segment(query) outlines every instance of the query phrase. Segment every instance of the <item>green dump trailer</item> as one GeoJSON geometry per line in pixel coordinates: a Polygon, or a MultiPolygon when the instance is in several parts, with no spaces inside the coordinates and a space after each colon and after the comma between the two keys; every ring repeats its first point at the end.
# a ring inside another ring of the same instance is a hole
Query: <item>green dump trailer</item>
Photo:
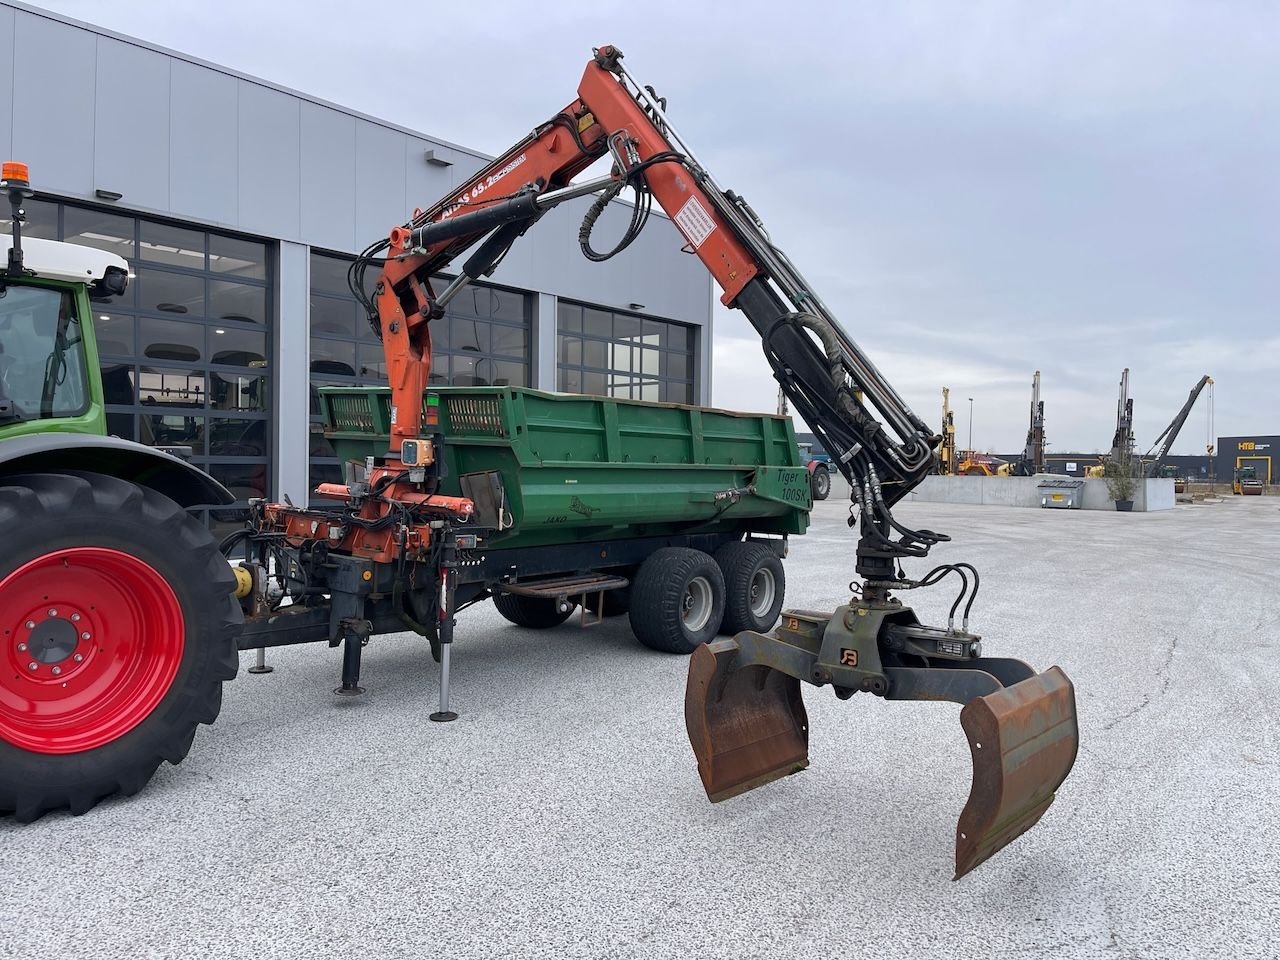
{"type": "MultiPolygon", "coordinates": [[[[556,394],[518,387],[458,388],[435,389],[425,397],[427,420],[444,438],[446,473],[440,492],[473,499],[479,508],[481,524],[498,530],[488,541],[493,550],[606,540],[694,534],[800,534],[806,530],[811,503],[806,466],[799,456],[790,418],[714,410],[685,405],[556,394]]],[[[386,454],[390,433],[389,388],[322,388],[320,395],[326,436],[340,459],[357,463],[386,454]]]]}
{"type": "MultiPolygon", "coordinates": [[[[474,540],[460,528],[456,593],[458,608],[490,597],[506,619],[525,627],[553,627],[579,612],[583,624],[627,613],[638,640],[654,649],[687,654],[721,632],[768,629],[778,619],[787,585],[782,566],[789,536],[805,532],[814,500],[789,418],[690,406],[549,393],[518,387],[433,388],[425,397],[426,428],[438,438],[445,465],[437,493],[470,499],[476,504],[474,540]]],[[[387,452],[392,414],[388,388],[330,387],[319,390],[325,435],[344,464],[350,489],[387,452]]],[[[246,649],[265,631],[265,646],[275,642],[267,624],[251,620],[240,645],[246,649]]],[[[403,598],[393,598],[395,620],[383,619],[388,628],[404,629],[403,598]]],[[[330,617],[328,640],[335,641],[335,615],[330,617]]],[[[344,686],[356,685],[356,677],[344,676],[344,686]]]]}
{"type": "MultiPolygon", "coordinates": [[[[686,654],[718,633],[772,627],[784,602],[787,537],[805,532],[812,503],[809,480],[789,418],[715,410],[686,405],[555,394],[518,387],[432,389],[424,398],[424,421],[441,439],[445,466],[438,493],[471,499],[476,505],[475,525],[485,532],[475,550],[464,550],[458,565],[458,607],[491,597],[502,616],[523,627],[542,628],[559,625],[580,609],[583,624],[626,613],[640,642],[659,650],[686,654]]],[[[391,417],[389,388],[330,388],[319,391],[326,435],[353,483],[388,449],[391,417]]]]}

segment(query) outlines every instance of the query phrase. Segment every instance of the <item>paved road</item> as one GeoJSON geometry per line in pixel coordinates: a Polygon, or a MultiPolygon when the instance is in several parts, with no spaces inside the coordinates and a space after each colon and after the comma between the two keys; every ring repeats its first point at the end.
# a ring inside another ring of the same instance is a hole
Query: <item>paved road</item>
{"type": "MultiPolygon", "coordinates": [[[[354,702],[333,698],[340,658],[323,647],[276,652],[274,675],[242,676],[228,687],[220,722],[201,732],[186,763],[162,769],[142,796],[105,804],[84,817],[50,816],[26,828],[0,820],[0,957],[397,957],[498,958],[875,957],[1274,958],[1280,921],[1280,711],[1278,681],[1280,515],[1271,500],[1235,501],[1156,514],[1071,513],[929,504],[904,505],[905,519],[955,535],[934,556],[975,561],[984,574],[975,620],[990,653],[1063,666],[1077,683],[1083,743],[1074,774],[1039,827],[959,883],[950,882],[954,821],[968,793],[969,759],[954,705],[898,704],[807,690],[814,740],[809,771],[718,806],[705,802],[684,735],[681,709],[685,661],[639,649],[622,620],[589,630],[527,631],[505,624],[487,604],[463,614],[455,659],[458,723],[431,725],[435,673],[418,639],[380,638],[366,650],[366,697],[354,702]]],[[[788,563],[791,604],[818,609],[843,603],[853,563],[840,503],[825,502],[788,563]]],[[[937,592],[919,604],[926,619],[943,619],[951,597],[937,592]]]]}

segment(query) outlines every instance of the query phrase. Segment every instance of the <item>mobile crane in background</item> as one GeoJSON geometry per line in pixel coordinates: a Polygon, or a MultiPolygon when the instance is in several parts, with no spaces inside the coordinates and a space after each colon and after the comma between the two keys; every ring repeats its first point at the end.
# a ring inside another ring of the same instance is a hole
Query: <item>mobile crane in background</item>
{"type": "MultiPolygon", "coordinates": [[[[1213,379],[1206,373],[1191,390],[1187,400],[1164,431],[1157,437],[1143,459],[1145,475],[1148,478],[1166,476],[1162,471],[1162,463],[1175,442],[1197,400],[1206,386],[1212,385],[1213,379]]],[[[1183,481],[1175,476],[1175,492],[1184,492],[1177,487],[1183,481]]]]}
{"type": "MultiPolygon", "coordinates": [[[[635,241],[656,199],[723,291],[723,304],[743,311],[758,334],[774,377],[853,489],[850,526],[859,529],[851,600],[831,613],[785,611],[773,634],[747,629],[693,649],[684,700],[686,726],[704,788],[712,802],[726,799],[807,767],[809,726],[799,683],[830,687],[842,701],[861,691],[890,700],[957,701],[973,762],[973,784],[956,829],[956,877],[964,875],[1038,822],[1073,766],[1079,742],[1074,688],[1058,666],[1040,674],[1019,660],[985,657],[980,636],[968,630],[980,579],[973,565],[952,561],[911,576],[902,564],[924,558],[946,535],[905,525],[892,509],[934,469],[939,438],[905,403],[778,246],[744,197],[718,184],[669,121],[666,100],[630,76],[616,47],[603,46],[589,60],[573,100],[469,180],[364,250],[350,268],[350,286],[382,343],[390,382],[389,448],[343,484],[324,485],[321,492],[347,501],[345,514],[256,501],[242,536],[250,550],[271,548],[283,564],[277,587],[296,597],[301,620],[317,612],[340,625],[348,656],[382,626],[369,612],[389,596],[403,601],[398,614],[443,649],[440,714],[447,713],[448,662],[460,578],[497,531],[482,524],[484,488],[465,498],[441,493],[444,423],[426,395],[431,367],[432,326],[467,283],[492,273],[511,246],[549,210],[572,198],[594,196],[578,233],[587,259],[606,260],[635,241]],[[945,627],[924,625],[897,595],[937,584],[950,576],[962,583],[945,627]],[[612,200],[629,188],[634,194],[630,223],[611,251],[592,246],[593,228],[612,200]],[[455,278],[438,291],[432,279],[473,246],[455,278]],[[603,157],[612,160],[610,173],[574,184],[571,180],[603,157]]],[[[165,581],[121,553],[111,560],[158,598],[199,588],[215,611],[219,598],[251,610],[278,600],[269,577],[242,570],[186,567],[192,582],[165,581]]],[[[109,792],[139,790],[161,759],[146,770],[129,770],[97,792],[76,793],[69,804],[80,813],[109,792]]],[[[234,655],[212,645],[213,681],[234,673],[234,655]]],[[[236,624],[229,614],[186,642],[229,636],[236,624]]],[[[59,625],[42,644],[58,656],[65,639],[59,625]]],[[[746,488],[722,491],[726,508],[752,492],[746,488]]],[[[145,692],[154,708],[169,686],[153,684],[145,692]]],[[[493,514],[498,532],[506,514],[500,499],[493,514]]],[[[228,498],[215,484],[207,492],[213,503],[228,498]]],[[[58,798],[41,797],[34,816],[58,798]]],[[[191,741],[173,746],[180,760],[191,741]]]]}

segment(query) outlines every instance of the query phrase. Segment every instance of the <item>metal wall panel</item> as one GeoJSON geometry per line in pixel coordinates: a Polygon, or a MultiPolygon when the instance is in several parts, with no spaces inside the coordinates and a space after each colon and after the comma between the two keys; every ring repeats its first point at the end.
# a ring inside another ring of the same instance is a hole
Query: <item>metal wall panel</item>
{"type": "Polygon", "coordinates": [[[272,236],[294,238],[300,233],[300,127],[299,100],[255,83],[240,80],[238,95],[238,226],[248,231],[272,236]]]}
{"type": "MultiPolygon", "coordinates": [[[[431,142],[413,137],[405,137],[406,200],[409,214],[416,207],[427,208],[451,190],[453,178],[451,173],[453,166],[445,167],[429,164],[425,159],[425,151],[434,150],[437,155],[453,160],[451,152],[447,154],[431,142]]],[[[395,224],[388,223],[383,230],[387,230],[395,224]]]]}
{"type": "Polygon", "coordinates": [[[275,373],[276,395],[275,422],[279,425],[275,432],[275,490],[277,496],[289,496],[296,504],[305,505],[308,499],[309,409],[309,343],[308,322],[309,300],[309,248],[301,244],[282,242],[279,246],[278,269],[278,322],[276,326],[275,373]]]}
{"type": "Polygon", "coordinates": [[[93,163],[93,187],[122,193],[122,204],[156,210],[167,210],[169,205],[170,147],[170,58],[144,48],[100,36],[97,40],[96,93],[93,163]]]}
{"type": "Polygon", "coordinates": [[[15,22],[15,12],[12,8],[0,7],[0,157],[18,159],[12,148],[13,117],[12,112],[13,86],[13,69],[12,71],[15,22]]]}
{"type": "Polygon", "coordinates": [[[408,220],[412,205],[406,200],[405,135],[359,118],[356,122],[356,176],[354,186],[356,201],[356,244],[361,247],[387,236],[391,228],[408,220]]]}
{"type": "Polygon", "coordinates": [[[13,153],[31,165],[33,178],[42,190],[83,197],[92,195],[96,34],[22,11],[16,11],[12,68],[13,153]]]}
{"type": "Polygon", "coordinates": [[[196,218],[207,222],[235,226],[238,214],[238,167],[237,78],[175,58],[171,62],[170,134],[170,210],[175,216],[196,218]]]}
{"type": "Polygon", "coordinates": [[[369,242],[358,244],[355,234],[355,215],[356,207],[355,118],[337,111],[304,101],[301,105],[300,158],[301,238],[312,245],[341,252],[355,253],[369,242]]]}

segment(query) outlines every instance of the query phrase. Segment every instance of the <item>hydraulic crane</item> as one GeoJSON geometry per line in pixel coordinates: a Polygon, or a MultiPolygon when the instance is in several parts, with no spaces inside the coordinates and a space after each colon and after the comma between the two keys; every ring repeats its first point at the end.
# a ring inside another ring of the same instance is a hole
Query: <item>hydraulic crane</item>
{"type": "MultiPolygon", "coordinates": [[[[431,327],[466,283],[492,272],[509,248],[549,210],[573,197],[595,196],[578,231],[582,253],[597,262],[619,253],[638,236],[656,199],[723,291],[722,303],[745,314],[761,338],[766,359],[794,411],[804,419],[852,487],[851,525],[860,527],[853,599],[832,613],[786,612],[774,634],[747,632],[697,648],[691,661],[685,701],[686,724],[705,789],[716,802],[807,767],[809,727],[798,684],[829,685],[842,700],[862,690],[890,700],[947,700],[965,704],[961,717],[974,762],[974,783],[957,830],[956,876],[964,874],[1039,821],[1074,763],[1078,737],[1073,686],[1059,667],[1040,674],[1020,661],[982,656],[981,638],[967,629],[980,578],[972,564],[948,562],[912,578],[901,567],[903,560],[923,558],[946,535],[904,525],[891,509],[935,468],[938,440],[835,319],[826,304],[777,245],[744,197],[718,184],[668,118],[666,100],[631,77],[616,46],[596,48],[571,102],[464,184],[364,251],[349,271],[350,286],[384,347],[392,395],[390,449],[356,488],[330,484],[321,491],[356,503],[362,523],[328,549],[366,556],[419,559],[471,514],[471,503],[435,495],[440,427],[422,401],[431,368],[431,327]],[[936,584],[950,575],[962,583],[946,627],[925,626],[895,594],[936,584]],[[611,201],[629,188],[635,196],[629,226],[612,251],[592,246],[593,227],[611,201]],[[474,245],[456,279],[437,292],[431,279],[474,245]],[[605,156],[612,160],[611,173],[576,184],[571,179],[605,156]],[[365,283],[368,270],[379,270],[371,296],[365,283]]],[[[315,512],[277,504],[265,508],[265,529],[304,530],[324,520],[315,512]]],[[[441,571],[438,610],[444,688],[453,606],[448,563],[441,571]]]]}
{"type": "Polygon", "coordinates": [[[1156,439],[1143,459],[1146,466],[1144,474],[1148,477],[1154,477],[1158,475],[1162,461],[1172,447],[1197,400],[1205,386],[1214,383],[1210,375],[1204,375],[1192,389],[1187,400],[1172,421],[1156,439]]]}

